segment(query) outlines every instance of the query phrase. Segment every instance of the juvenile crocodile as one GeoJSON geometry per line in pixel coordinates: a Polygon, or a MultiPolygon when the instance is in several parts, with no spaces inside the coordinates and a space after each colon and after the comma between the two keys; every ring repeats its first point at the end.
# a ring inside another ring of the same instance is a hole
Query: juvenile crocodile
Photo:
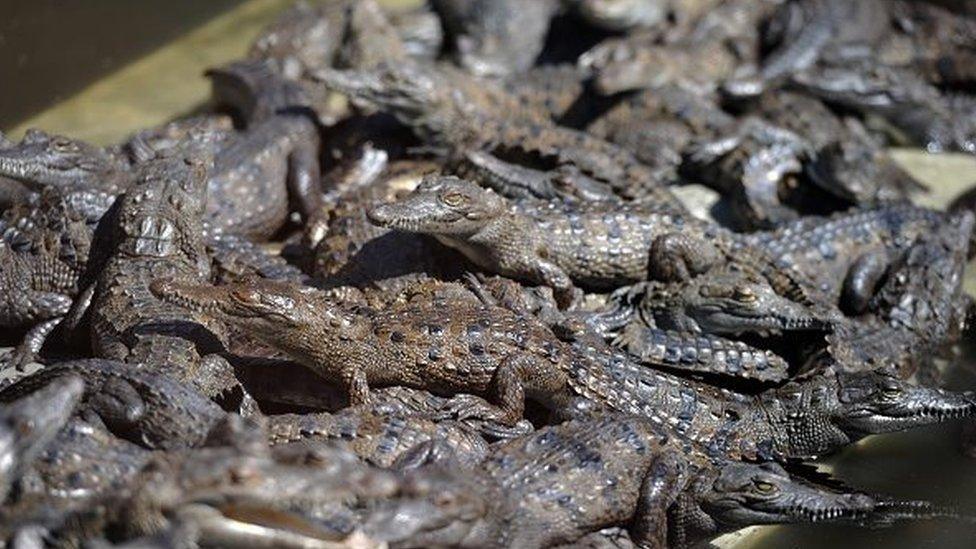
{"type": "Polygon", "coordinates": [[[793,272],[813,283],[818,291],[832,303],[857,312],[870,297],[877,283],[885,273],[892,258],[921,235],[935,232],[951,220],[947,214],[908,204],[896,204],[838,214],[827,218],[809,217],[795,221],[771,232],[757,233],[746,238],[751,244],[765,250],[783,270],[793,272]]]}
{"type": "Polygon", "coordinates": [[[416,63],[403,63],[396,65],[385,65],[374,71],[347,71],[323,70],[311,75],[328,88],[348,95],[354,102],[389,111],[429,144],[445,148],[456,156],[470,150],[506,151],[518,156],[532,158],[550,166],[573,165],[586,175],[608,183],[617,193],[629,197],[641,197],[678,212],[684,210],[666,187],[662,178],[653,168],[639,162],[630,152],[583,132],[556,125],[546,113],[532,112],[524,108],[519,98],[488,82],[474,80],[468,75],[459,75],[447,68],[416,63]]]}
{"type": "Polygon", "coordinates": [[[922,235],[892,262],[881,285],[864,307],[867,313],[854,322],[840,324],[835,332],[827,336],[828,347],[824,352],[838,361],[836,366],[848,369],[867,369],[883,366],[897,368],[903,376],[909,375],[920,364],[958,340],[963,330],[971,300],[961,289],[973,224],[973,213],[966,213],[955,217],[934,233],[922,235]]]}
{"type": "Polygon", "coordinates": [[[918,386],[899,379],[886,370],[843,372],[833,368],[824,368],[793,379],[781,387],[764,391],[754,396],[741,394],[689,381],[636,364],[623,352],[614,352],[590,339],[573,343],[575,357],[569,377],[572,390],[595,405],[623,413],[647,417],[667,427],[670,433],[692,443],[695,449],[714,457],[755,460],[807,459],[830,453],[867,435],[896,431],[976,414],[976,394],[958,393],[918,386]]]}
{"type": "MultiPolygon", "coordinates": [[[[521,419],[526,395],[543,399],[565,388],[563,373],[551,365],[567,359],[561,347],[542,325],[500,309],[466,303],[446,303],[441,307],[412,305],[380,311],[362,310],[330,301],[326,294],[311,288],[259,280],[243,285],[214,286],[185,284],[169,280],[157,280],[151,288],[162,299],[235,325],[287,354],[325,378],[341,385],[349,394],[351,405],[368,404],[370,385],[403,385],[452,394],[462,392],[491,396],[501,406],[486,416],[511,426],[521,419]],[[279,321],[294,327],[281,333],[279,321]],[[314,343],[305,332],[316,332],[314,343]]],[[[460,404],[471,403],[462,397],[460,404]]]]}
{"type": "Polygon", "coordinates": [[[972,115],[976,108],[976,101],[968,94],[944,93],[904,68],[882,65],[865,60],[859,63],[851,63],[813,67],[792,77],[791,86],[813,95],[832,105],[883,120],[895,142],[914,144],[932,152],[957,151],[972,154],[976,151],[976,127],[972,115]]]}
{"type": "MultiPolygon", "coordinates": [[[[207,216],[213,225],[229,232],[256,237],[268,237],[280,227],[289,213],[289,196],[299,205],[299,210],[308,215],[316,206],[319,192],[318,129],[306,112],[294,112],[268,117],[240,132],[217,129],[209,120],[190,119],[143,132],[124,146],[100,148],[75,139],[32,131],[20,144],[0,150],[0,175],[21,181],[38,191],[50,186],[65,191],[82,190],[118,195],[130,188],[139,177],[140,163],[153,155],[152,145],[162,148],[184,138],[196,140],[201,147],[210,147],[215,159],[207,184],[207,216]]],[[[248,65],[233,65],[225,71],[257,70],[248,65]]],[[[281,106],[271,105],[263,108],[273,109],[281,106]]],[[[271,78],[263,73],[259,78],[271,78]]]]}
{"type": "Polygon", "coordinates": [[[970,393],[955,393],[915,386],[877,370],[850,374],[827,369],[754,396],[741,395],[659,372],[590,337],[579,337],[566,344],[538,322],[502,308],[459,302],[434,306],[419,304],[379,311],[337,306],[314,289],[268,281],[216,287],[159,280],[151,288],[163,299],[219,318],[286,352],[289,356],[323,376],[341,383],[354,404],[367,401],[371,385],[404,385],[437,391],[489,395],[492,407],[459,395],[446,405],[462,417],[490,418],[510,425],[521,417],[527,397],[563,415],[575,415],[595,406],[654,419],[707,454],[732,458],[767,459],[805,458],[827,453],[868,434],[893,431],[976,414],[976,396],[970,393]]]}
{"type": "Polygon", "coordinates": [[[782,294],[792,297],[799,285],[775,272],[760,250],[740,245],[742,239],[721,227],[668,211],[649,203],[606,201],[572,204],[559,201],[524,201],[511,203],[495,193],[467,181],[451,177],[431,177],[425,179],[411,194],[396,202],[375,207],[368,212],[370,219],[380,226],[432,235],[445,244],[458,249],[480,267],[507,276],[552,287],[560,304],[566,306],[572,302],[576,284],[590,289],[609,289],[651,278],[684,280],[702,272],[726,257],[754,267],[773,282],[782,294]]]}
{"type": "Polygon", "coordinates": [[[148,290],[149,281],[159,276],[178,276],[202,282],[211,279],[211,263],[204,244],[203,219],[206,203],[206,184],[210,158],[189,146],[143,163],[136,182],[102,219],[93,246],[101,255],[89,262],[82,284],[92,295],[90,308],[79,299],[70,317],[77,320],[87,311],[92,347],[96,356],[150,366],[198,388],[210,397],[237,386],[228,364],[215,354],[221,351],[221,327],[196,318],[182,309],[159,301],[148,290]]]}
{"type": "Polygon", "coordinates": [[[197,445],[203,442],[212,428],[225,414],[217,405],[196,391],[166,375],[150,371],[142,366],[100,359],[81,359],[52,364],[0,390],[0,402],[11,402],[54,382],[79,377],[85,380],[85,393],[80,409],[84,414],[101,422],[116,435],[149,448],[171,449],[197,445]]]}
{"type": "Polygon", "coordinates": [[[546,547],[571,542],[591,532],[614,526],[627,527],[634,542],[642,547],[687,547],[727,531],[753,524],[844,522],[856,524],[882,524],[901,510],[917,509],[917,513],[906,513],[903,518],[952,516],[952,512],[923,502],[899,502],[873,497],[856,491],[835,489],[794,478],[778,465],[689,460],[678,445],[649,420],[608,416],[587,421],[575,421],[544,429],[494,448],[483,469],[464,476],[433,468],[416,470],[406,479],[404,493],[369,513],[365,527],[368,532],[391,535],[394,547],[462,546],[467,547],[546,547]]]}
{"type": "MultiPolygon", "coordinates": [[[[734,336],[746,333],[760,333],[812,330],[829,331],[836,318],[821,310],[810,308],[778,295],[768,281],[731,261],[685,282],[669,283],[643,282],[617,291],[612,297],[618,307],[634,306],[643,323],[648,326],[684,332],[734,336]]],[[[620,315],[619,310],[612,315],[620,315]]]]}
{"type": "Polygon", "coordinates": [[[272,416],[267,420],[271,445],[294,443],[298,441],[339,443],[370,463],[380,467],[389,468],[405,453],[419,444],[431,441],[449,448],[462,466],[473,467],[483,460],[488,450],[488,445],[484,438],[458,422],[446,421],[437,422],[417,416],[384,414],[368,409],[349,408],[334,414],[324,413],[298,415],[290,414],[272,416]]]}

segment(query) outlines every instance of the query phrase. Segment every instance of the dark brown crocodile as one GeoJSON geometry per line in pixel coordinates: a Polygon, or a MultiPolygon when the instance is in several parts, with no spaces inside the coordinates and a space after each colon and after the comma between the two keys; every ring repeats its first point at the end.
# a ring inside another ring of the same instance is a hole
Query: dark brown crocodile
{"type": "Polygon", "coordinates": [[[55,381],[79,377],[86,381],[85,392],[81,409],[89,418],[102,423],[117,435],[149,448],[171,449],[197,445],[203,442],[212,428],[225,414],[217,405],[196,391],[166,375],[148,371],[141,366],[100,359],[85,359],[55,363],[0,390],[0,402],[11,402],[55,381]]]}
{"type": "Polygon", "coordinates": [[[591,337],[578,337],[566,344],[539,322],[502,308],[459,301],[437,304],[411,304],[379,311],[336,304],[318,290],[277,282],[263,281],[217,287],[159,280],[151,288],[165,300],[217,317],[280,349],[315,372],[342,385],[355,405],[369,399],[370,386],[405,385],[456,394],[462,392],[489,396],[491,407],[463,395],[452,398],[446,408],[464,417],[487,418],[511,425],[521,417],[527,398],[564,415],[575,415],[597,407],[653,418],[706,454],[734,458],[764,459],[817,456],[871,433],[885,432],[976,414],[976,396],[914,386],[880,371],[846,373],[827,368],[755,396],[742,395],[655,371],[591,337]],[[820,404],[812,409],[807,402],[815,394],[820,404]]]}
{"type": "Polygon", "coordinates": [[[956,517],[955,511],[923,502],[899,501],[819,484],[793,477],[778,465],[688,459],[675,442],[649,420],[611,416],[548,427],[495,448],[482,469],[463,476],[435,467],[421,468],[406,478],[402,495],[370,512],[364,528],[400,547],[458,546],[469,547],[547,547],[572,542],[590,533],[610,527],[625,527],[638,547],[688,547],[728,531],[755,524],[838,522],[879,526],[901,519],[956,517]]]}
{"type": "MultiPolygon", "coordinates": [[[[185,310],[160,301],[149,292],[148,284],[158,276],[177,276],[203,282],[211,279],[211,263],[204,243],[203,220],[206,204],[206,182],[211,160],[206,155],[187,147],[142,163],[136,181],[103,218],[96,233],[96,248],[102,256],[89,262],[83,285],[91,290],[91,306],[87,309],[92,347],[96,356],[151,366],[181,381],[188,382],[213,397],[237,385],[228,364],[213,353],[221,352],[221,327],[187,314],[185,310]]],[[[86,303],[79,300],[71,317],[80,319],[86,303]]]]}
{"type": "Polygon", "coordinates": [[[417,63],[402,63],[382,66],[374,71],[348,71],[326,70],[316,72],[312,76],[328,88],[349,95],[355,103],[386,110],[399,119],[430,145],[447,148],[455,156],[473,149],[501,150],[517,156],[532,158],[554,166],[570,164],[590,176],[608,183],[618,194],[641,197],[677,211],[683,209],[665,186],[665,182],[655,170],[639,161],[629,152],[603,140],[582,132],[557,125],[550,120],[548,112],[539,113],[524,109],[518,97],[489,82],[474,80],[444,67],[417,63]]]}
{"type": "Polygon", "coordinates": [[[799,285],[777,270],[759,247],[747,247],[741,238],[719,226],[665,210],[652,203],[605,201],[571,204],[556,200],[510,202],[497,194],[467,181],[452,177],[429,177],[408,196],[396,202],[376,207],[369,211],[370,220],[379,225],[405,231],[432,235],[442,242],[457,249],[481,268],[519,279],[552,287],[562,307],[572,303],[576,291],[574,283],[584,288],[609,289],[650,278],[664,280],[685,280],[728,258],[752,267],[772,282],[779,293],[807,302],[799,285]]]}
{"type": "Polygon", "coordinates": [[[837,214],[827,218],[807,217],[788,224],[774,231],[751,235],[748,239],[752,244],[765,250],[784,271],[791,271],[813,283],[818,291],[831,302],[849,311],[860,310],[872,294],[874,287],[884,274],[891,259],[921,235],[935,232],[950,220],[947,214],[908,204],[895,204],[837,214]]]}

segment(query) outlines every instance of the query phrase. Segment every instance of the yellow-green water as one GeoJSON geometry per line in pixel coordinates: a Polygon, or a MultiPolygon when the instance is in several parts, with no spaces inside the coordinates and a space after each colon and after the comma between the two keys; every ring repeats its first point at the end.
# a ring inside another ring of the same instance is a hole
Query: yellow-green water
{"type": "MultiPolygon", "coordinates": [[[[114,142],[138,129],[158,124],[193,110],[207,101],[209,87],[202,75],[203,69],[240,57],[257,32],[282,9],[291,4],[291,0],[251,0],[88,87],[70,99],[8,130],[17,137],[28,127],[38,127],[102,144],[114,142]]],[[[946,425],[907,433],[870,437],[824,463],[839,477],[854,486],[908,498],[926,498],[976,511],[976,463],[957,452],[958,425],[946,425]]],[[[875,531],[829,526],[756,527],[719,539],[719,545],[763,549],[791,547],[883,547],[890,549],[925,547],[976,547],[976,528],[938,522],[913,524],[875,531]]],[[[933,190],[919,201],[938,208],[976,182],[976,158],[962,155],[929,155],[919,151],[902,149],[893,152],[897,160],[933,190]]],[[[976,376],[967,368],[953,367],[949,372],[955,387],[976,388],[976,376]]],[[[968,292],[976,293],[976,279],[971,268],[965,284],[968,292]]],[[[971,347],[963,350],[961,363],[976,364],[971,347]]],[[[410,5],[418,0],[387,0],[385,5],[410,5]]]]}

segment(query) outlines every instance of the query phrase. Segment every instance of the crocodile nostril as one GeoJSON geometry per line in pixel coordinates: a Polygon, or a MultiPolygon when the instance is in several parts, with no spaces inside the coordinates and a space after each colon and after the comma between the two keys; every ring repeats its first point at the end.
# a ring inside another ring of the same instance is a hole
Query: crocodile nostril
{"type": "Polygon", "coordinates": [[[377,225],[384,226],[390,223],[393,218],[393,213],[392,208],[388,205],[379,205],[367,210],[367,218],[373,223],[377,225]]]}

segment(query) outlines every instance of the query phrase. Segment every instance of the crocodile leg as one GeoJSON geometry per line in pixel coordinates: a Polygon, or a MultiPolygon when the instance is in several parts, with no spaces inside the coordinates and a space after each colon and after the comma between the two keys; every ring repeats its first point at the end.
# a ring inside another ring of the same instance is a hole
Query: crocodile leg
{"type": "Polygon", "coordinates": [[[708,243],[696,238],[680,233],[670,233],[659,236],[655,239],[650,249],[649,274],[652,279],[668,282],[676,282],[685,281],[704,272],[721,260],[719,251],[708,243]]]}
{"type": "Polygon", "coordinates": [[[887,273],[890,262],[887,252],[880,250],[876,250],[860,256],[851,266],[843,282],[840,305],[841,309],[850,314],[857,314],[862,313],[868,308],[868,303],[881,281],[887,273]]]}
{"type": "Polygon", "coordinates": [[[289,191],[297,203],[304,219],[310,219],[320,208],[322,200],[320,169],[318,157],[318,142],[304,141],[291,152],[288,158],[288,183],[289,191]]]}
{"type": "Polygon", "coordinates": [[[651,549],[663,549],[667,547],[667,527],[668,509],[680,493],[684,483],[686,465],[683,458],[673,451],[666,451],[652,463],[642,483],[636,512],[631,530],[632,539],[639,547],[651,549]]]}

